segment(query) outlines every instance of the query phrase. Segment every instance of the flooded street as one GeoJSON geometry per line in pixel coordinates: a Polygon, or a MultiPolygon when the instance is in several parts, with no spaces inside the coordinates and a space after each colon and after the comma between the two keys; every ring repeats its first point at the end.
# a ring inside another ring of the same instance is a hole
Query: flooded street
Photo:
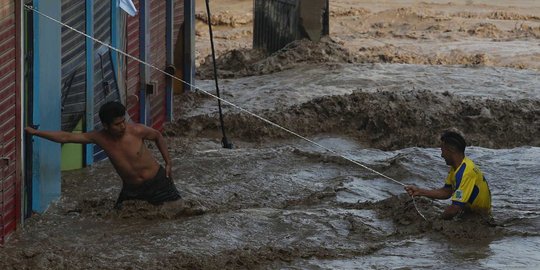
{"type": "MultiPolygon", "coordinates": [[[[513,1],[511,6],[504,1],[430,1],[331,1],[331,35],[321,42],[298,41],[269,57],[250,49],[251,27],[250,0],[226,0],[216,4],[216,37],[222,98],[331,150],[327,151],[250,115],[229,104],[223,105],[226,131],[235,149],[222,149],[217,101],[203,92],[215,93],[209,63],[204,61],[209,51],[201,0],[197,2],[198,91],[175,97],[175,120],[164,130],[173,162],[173,180],[189,206],[204,206],[206,212],[199,215],[180,214],[175,210],[138,201],[126,201],[122,211],[112,209],[122,186],[120,178],[107,160],[90,167],[62,173],[62,197],[43,214],[32,216],[0,251],[0,269],[431,269],[536,269],[540,262],[540,31],[540,4],[535,1],[513,1]],[[446,221],[439,216],[450,202],[408,197],[402,185],[412,184],[425,188],[441,188],[449,169],[440,154],[439,137],[441,131],[452,127],[460,129],[468,142],[466,153],[483,171],[491,188],[494,223],[472,217],[446,221]],[[350,159],[396,180],[392,181],[343,158],[350,159]]],[[[149,146],[160,157],[155,145],[149,146]]]]}
{"type": "MultiPolygon", "coordinates": [[[[485,172],[493,192],[494,216],[498,226],[490,227],[477,220],[443,221],[438,218],[446,202],[417,199],[418,208],[428,221],[421,218],[401,186],[347,162],[338,156],[326,153],[307,143],[299,141],[288,141],[266,146],[238,142],[238,148],[233,150],[221,149],[218,144],[210,140],[191,141],[179,140],[173,143],[176,182],[187,202],[198,202],[208,208],[208,212],[198,216],[176,216],[174,212],[140,202],[127,203],[124,210],[117,212],[112,207],[121,183],[111,166],[105,162],[90,168],[64,173],[63,199],[44,215],[33,218],[4,249],[2,263],[8,266],[35,269],[66,268],[91,268],[110,269],[127,268],[136,264],[138,269],[211,269],[226,268],[274,269],[279,268],[312,269],[397,268],[404,265],[414,268],[440,265],[446,268],[465,267],[469,269],[497,269],[509,266],[528,268],[540,262],[538,254],[540,217],[537,178],[540,172],[537,164],[540,148],[528,147],[500,150],[472,147],[468,153],[485,172]]],[[[383,151],[364,147],[345,137],[315,137],[315,141],[358,161],[401,182],[427,187],[441,187],[446,170],[437,148],[406,148],[395,151],[383,151]]]]}

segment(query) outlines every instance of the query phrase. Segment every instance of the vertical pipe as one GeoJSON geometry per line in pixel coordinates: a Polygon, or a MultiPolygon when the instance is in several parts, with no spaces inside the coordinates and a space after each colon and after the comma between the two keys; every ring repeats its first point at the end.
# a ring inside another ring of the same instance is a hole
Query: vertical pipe
{"type": "MultiPolygon", "coordinates": [[[[40,119],[39,101],[40,99],[40,83],[36,83],[40,81],[40,66],[39,43],[38,41],[40,36],[39,21],[39,15],[34,12],[31,13],[33,24],[33,35],[32,39],[33,47],[33,83],[32,100],[34,101],[32,105],[32,123],[36,128],[41,124],[40,119]]],[[[31,212],[36,209],[39,202],[41,200],[39,190],[37,190],[37,183],[40,179],[40,175],[38,170],[39,166],[39,160],[38,155],[34,152],[32,156],[32,166],[33,170],[32,183],[32,188],[31,192],[32,196],[30,211],[31,212]]],[[[40,140],[32,139],[32,149],[36,151],[40,148],[40,140]]],[[[39,0],[33,0],[33,8],[39,10],[39,0]]]]}
{"type": "Polygon", "coordinates": [[[184,59],[183,70],[183,78],[186,83],[184,85],[184,91],[191,91],[194,84],[195,68],[195,4],[195,0],[184,0],[184,53],[183,61],[184,59]]]}
{"type": "MultiPolygon", "coordinates": [[[[148,62],[149,48],[148,44],[150,40],[148,23],[149,25],[150,1],[152,0],[140,0],[139,25],[139,43],[140,59],[144,62],[148,62]]],[[[146,87],[149,81],[150,73],[148,67],[144,64],[140,62],[140,80],[139,99],[140,119],[140,123],[147,124],[148,117],[147,114],[147,102],[146,87]]]]}
{"type": "MultiPolygon", "coordinates": [[[[166,5],[166,66],[169,67],[173,66],[174,62],[174,54],[173,37],[174,15],[174,4],[173,0],[167,0],[166,5]]],[[[166,80],[166,97],[165,95],[166,103],[166,121],[171,122],[173,119],[173,95],[172,77],[167,75],[166,80]]]]}
{"type": "MultiPolygon", "coordinates": [[[[40,69],[39,45],[38,41],[40,36],[39,21],[38,13],[32,12],[31,16],[33,17],[33,49],[34,47],[33,56],[33,82],[39,82],[40,78],[40,69]]],[[[37,83],[33,83],[33,105],[32,124],[39,126],[40,124],[39,96],[40,92],[40,85],[37,83]]],[[[33,8],[39,10],[39,0],[33,0],[33,8]]],[[[33,141],[36,143],[36,140],[33,141]]]]}
{"type": "MultiPolygon", "coordinates": [[[[110,24],[111,22],[110,28],[111,26],[111,46],[118,49],[119,39],[118,32],[119,28],[118,21],[118,0],[112,0],[111,3],[110,9],[111,19],[110,24]]],[[[111,59],[113,66],[113,70],[115,73],[117,77],[118,75],[118,68],[117,63],[118,65],[117,53],[116,51],[112,51],[113,55],[112,55],[111,59]]]]}
{"type": "MultiPolygon", "coordinates": [[[[33,125],[33,107],[34,109],[33,101],[33,85],[34,73],[33,69],[34,53],[33,32],[34,26],[33,11],[27,9],[24,12],[25,33],[24,34],[24,47],[25,53],[24,57],[25,61],[24,71],[25,85],[24,92],[25,90],[25,112],[26,114],[24,120],[26,125],[33,125]]],[[[23,205],[25,213],[25,218],[29,218],[32,213],[32,187],[33,175],[32,171],[33,165],[33,144],[31,136],[25,136],[25,172],[24,176],[25,180],[24,188],[25,192],[25,196],[23,205]]],[[[33,5],[31,0],[24,3],[26,4],[33,5]]]]}
{"type": "MultiPolygon", "coordinates": [[[[122,23],[123,17],[121,11],[119,7],[119,0],[112,0],[111,5],[111,45],[112,47],[122,51],[126,51],[125,50],[122,45],[122,36],[124,33],[125,27],[122,23]]],[[[124,81],[124,77],[122,73],[122,66],[125,64],[122,60],[123,56],[114,50],[109,50],[110,57],[113,70],[113,77],[116,82],[117,90],[118,88],[119,99],[123,104],[127,105],[126,92],[124,81]]]]}
{"type": "MultiPolygon", "coordinates": [[[[85,130],[86,132],[90,131],[94,129],[94,73],[93,40],[86,36],[86,121],[85,130]]],[[[94,11],[93,4],[94,0],[86,0],[86,35],[93,36],[94,32],[93,21],[94,23],[93,16],[94,11]]],[[[89,165],[93,164],[93,160],[94,144],[85,144],[85,165],[89,165]]]]}

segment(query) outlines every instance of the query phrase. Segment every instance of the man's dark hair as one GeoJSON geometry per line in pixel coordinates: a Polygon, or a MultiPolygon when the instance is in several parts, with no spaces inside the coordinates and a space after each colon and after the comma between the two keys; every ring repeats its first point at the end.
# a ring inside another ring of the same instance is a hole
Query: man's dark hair
{"type": "Polygon", "coordinates": [[[125,116],[126,110],[126,109],[122,103],[116,101],[112,101],[106,103],[102,105],[99,112],[99,116],[102,123],[103,124],[109,125],[113,122],[115,118],[125,116]]]}
{"type": "Polygon", "coordinates": [[[441,136],[440,140],[447,145],[448,145],[461,152],[462,153],[464,153],[466,146],[466,142],[463,136],[457,132],[453,131],[444,131],[441,136]]]}

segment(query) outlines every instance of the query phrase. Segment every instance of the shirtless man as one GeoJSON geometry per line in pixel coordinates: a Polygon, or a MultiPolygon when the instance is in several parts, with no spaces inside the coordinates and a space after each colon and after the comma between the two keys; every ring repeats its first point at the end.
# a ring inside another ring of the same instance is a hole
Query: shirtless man
{"type": "Polygon", "coordinates": [[[165,140],[159,131],[141,124],[127,123],[125,117],[126,109],[120,102],[107,102],[100,108],[99,116],[103,126],[103,130],[84,133],[73,133],[61,131],[42,131],[27,126],[25,130],[28,134],[35,135],[59,143],[78,143],[87,144],[92,143],[102,147],[123,182],[123,186],[114,208],[121,209],[123,200],[144,200],[155,205],[160,205],[165,202],[176,201],[181,203],[181,197],[171,178],[171,161],[165,140]],[[154,141],[162,156],[165,163],[165,168],[159,164],[145,144],[145,140],[154,141]]]}

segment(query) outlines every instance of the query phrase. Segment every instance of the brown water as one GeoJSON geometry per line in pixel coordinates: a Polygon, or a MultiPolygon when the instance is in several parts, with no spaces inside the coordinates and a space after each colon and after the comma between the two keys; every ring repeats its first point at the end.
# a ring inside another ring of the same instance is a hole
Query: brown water
{"type": "MultiPolygon", "coordinates": [[[[470,148],[467,153],[484,171],[492,188],[496,227],[491,227],[478,220],[444,221],[437,218],[446,203],[421,199],[417,200],[419,210],[426,216],[427,222],[421,218],[401,186],[302,141],[286,141],[270,145],[254,145],[237,141],[239,148],[232,150],[222,149],[214,141],[174,139],[171,143],[175,166],[176,182],[187,202],[199,202],[210,210],[201,216],[175,216],[176,212],[138,202],[128,203],[123,211],[117,212],[111,208],[120,187],[118,178],[107,161],[90,168],[64,173],[63,196],[60,202],[52,206],[46,214],[33,217],[2,250],[0,264],[3,268],[52,269],[83,269],[88,268],[113,269],[133,267],[137,269],[218,269],[274,269],[279,268],[310,269],[397,268],[404,266],[414,268],[440,266],[445,268],[490,269],[505,269],[509,266],[531,268],[540,262],[538,251],[540,247],[538,185],[540,148],[530,147],[496,150],[477,147],[470,148]]],[[[447,169],[435,148],[406,148],[395,151],[383,151],[364,147],[347,137],[325,136],[312,138],[317,142],[365,164],[402,182],[428,187],[439,187],[447,169]]]]}
{"type": "MultiPolygon", "coordinates": [[[[224,109],[227,134],[236,147],[232,150],[221,148],[216,102],[200,91],[178,97],[175,101],[175,122],[165,129],[174,163],[173,178],[189,205],[202,205],[209,210],[202,215],[178,215],[177,211],[140,202],[127,202],[123,211],[112,210],[121,182],[108,161],[100,162],[89,168],[62,173],[62,198],[44,214],[32,216],[0,251],[0,269],[431,269],[536,269],[540,262],[540,202],[539,195],[540,125],[540,7],[536,1],[451,1],[389,1],[331,0],[331,38],[319,43],[300,41],[271,56],[249,49],[252,24],[249,0],[224,0],[214,3],[217,45],[223,98],[305,136],[340,154],[329,153],[225,104],[224,109]],[[340,155],[354,159],[403,183],[432,188],[440,187],[448,170],[437,148],[439,131],[449,127],[461,128],[471,145],[466,152],[484,171],[492,190],[494,225],[472,218],[456,221],[443,221],[438,218],[448,201],[416,200],[417,208],[428,219],[424,221],[401,186],[343,159],[340,155]]],[[[198,87],[213,93],[207,54],[208,46],[203,14],[198,14],[197,37],[198,87]]]]}

